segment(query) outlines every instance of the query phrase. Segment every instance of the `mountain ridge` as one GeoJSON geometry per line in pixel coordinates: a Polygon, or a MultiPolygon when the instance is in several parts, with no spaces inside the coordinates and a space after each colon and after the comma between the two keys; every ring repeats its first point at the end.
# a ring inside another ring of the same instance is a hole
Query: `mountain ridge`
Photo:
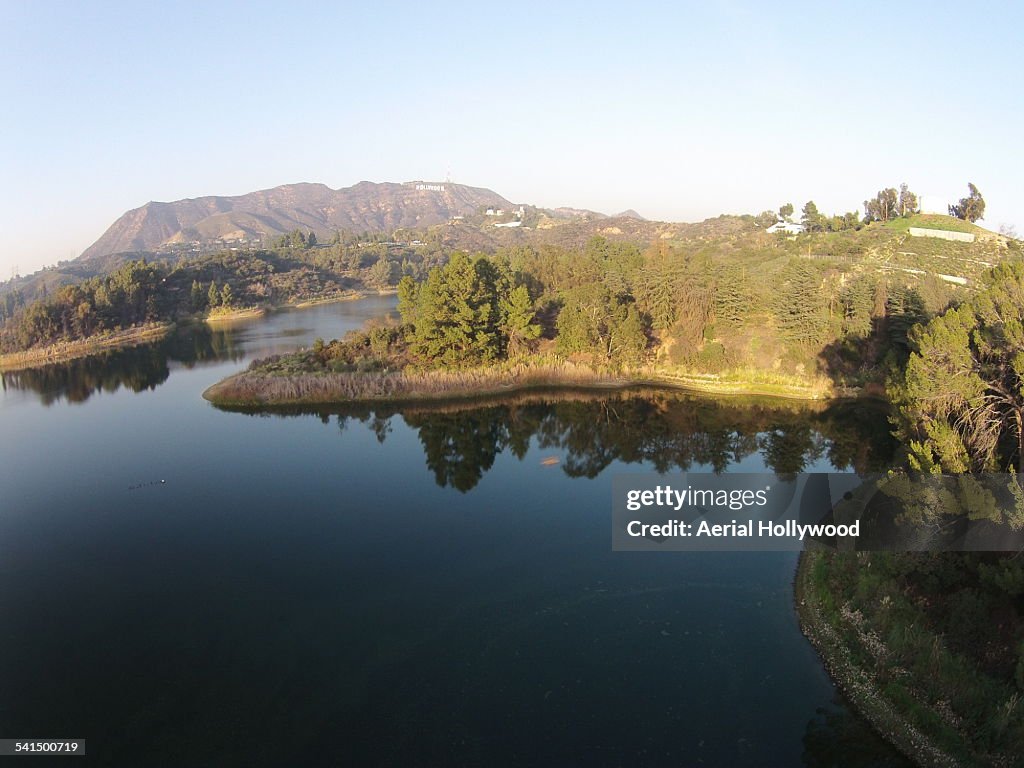
{"type": "Polygon", "coordinates": [[[210,195],[167,202],[152,201],[123,213],[79,258],[88,261],[123,252],[156,250],[164,246],[193,242],[256,242],[297,229],[314,232],[320,238],[343,229],[355,232],[382,232],[404,227],[423,227],[443,223],[456,217],[470,215],[486,207],[512,209],[513,203],[489,189],[448,182],[411,181],[402,183],[361,181],[351,186],[333,189],[322,183],[298,182],[233,196],[210,195]]]}

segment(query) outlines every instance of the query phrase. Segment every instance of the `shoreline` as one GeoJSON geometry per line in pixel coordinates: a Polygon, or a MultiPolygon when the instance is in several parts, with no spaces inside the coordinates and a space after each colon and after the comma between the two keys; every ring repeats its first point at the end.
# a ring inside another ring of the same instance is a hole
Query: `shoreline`
{"type": "Polygon", "coordinates": [[[761,382],[739,379],[723,379],[716,376],[649,370],[614,374],[568,363],[538,365],[520,364],[510,368],[494,367],[448,371],[361,373],[318,373],[278,375],[244,371],[225,378],[203,392],[203,398],[218,406],[251,408],[283,406],[318,406],[376,402],[403,403],[476,400],[540,389],[594,390],[605,391],[644,387],[679,390],[699,394],[772,397],[808,402],[845,399],[833,391],[818,385],[795,382],[761,382]]]}
{"type": "Polygon", "coordinates": [[[210,314],[203,318],[204,322],[213,325],[241,320],[252,319],[262,317],[267,313],[267,309],[260,307],[250,307],[248,308],[210,314]]]}
{"type": "Polygon", "coordinates": [[[61,342],[23,351],[0,354],[0,371],[10,372],[78,359],[114,349],[129,347],[158,340],[179,325],[196,322],[216,325],[262,317],[276,310],[292,308],[306,308],[323,304],[357,300],[377,296],[395,295],[398,291],[373,291],[367,290],[346,293],[317,299],[259,307],[253,307],[201,317],[192,316],[174,321],[154,323],[67,342],[61,342]]]}
{"type": "Polygon", "coordinates": [[[827,673],[858,714],[869,722],[876,732],[916,765],[926,768],[952,768],[962,763],[937,746],[933,740],[918,729],[887,699],[868,671],[857,665],[853,660],[840,634],[825,616],[811,583],[813,564],[822,553],[803,551],[799,556],[797,568],[794,578],[794,605],[800,630],[817,652],[827,673]]]}
{"type": "Polygon", "coordinates": [[[167,335],[176,325],[172,322],[149,324],[106,334],[68,342],[61,342],[34,349],[0,355],[0,371],[15,371],[74,360],[114,349],[129,347],[158,340],[167,335]]]}
{"type": "Polygon", "coordinates": [[[300,309],[327,304],[352,301],[380,296],[386,296],[397,295],[397,289],[379,290],[358,290],[354,289],[340,294],[288,303],[272,307],[271,309],[292,308],[300,309]]]}

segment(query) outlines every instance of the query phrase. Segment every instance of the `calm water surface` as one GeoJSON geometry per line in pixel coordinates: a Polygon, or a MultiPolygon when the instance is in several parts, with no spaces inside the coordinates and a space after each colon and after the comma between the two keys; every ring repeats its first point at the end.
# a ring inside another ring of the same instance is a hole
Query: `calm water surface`
{"type": "Polygon", "coordinates": [[[617,470],[868,470],[889,460],[885,415],[857,407],[813,412],[767,403],[716,403],[665,394],[509,402],[463,409],[358,409],[254,415],[221,411],[200,399],[203,389],[254,358],[332,337],[392,310],[394,299],[380,298],[279,313],[224,329],[186,328],[161,343],[60,366],[4,376],[0,404],[0,737],[85,737],[89,764],[122,766],[521,765],[897,766],[904,763],[848,711],[798,627],[792,606],[793,554],[613,553],[610,546],[610,479],[617,470]]]}

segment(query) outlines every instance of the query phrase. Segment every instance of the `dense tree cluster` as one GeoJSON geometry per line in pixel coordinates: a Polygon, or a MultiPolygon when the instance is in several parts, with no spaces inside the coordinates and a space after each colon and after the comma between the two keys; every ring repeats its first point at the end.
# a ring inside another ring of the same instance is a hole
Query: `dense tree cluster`
{"type": "Polygon", "coordinates": [[[23,348],[86,337],[97,333],[129,327],[136,324],[154,321],[159,318],[157,298],[160,283],[166,273],[162,268],[144,261],[135,261],[127,264],[107,277],[95,278],[76,284],[62,287],[52,296],[29,305],[12,322],[5,325],[4,347],[23,348]]]}
{"type": "Polygon", "coordinates": [[[539,335],[539,326],[534,323],[527,289],[522,285],[514,286],[513,277],[508,269],[483,256],[472,257],[456,252],[445,266],[433,269],[424,283],[417,284],[409,277],[404,277],[399,287],[399,310],[404,323],[408,325],[410,347],[418,357],[448,365],[489,362],[507,356],[510,345],[524,345],[539,335]]]}
{"type": "Polygon", "coordinates": [[[850,212],[840,215],[828,215],[821,212],[813,200],[809,200],[801,210],[801,224],[805,233],[840,232],[859,229],[862,223],[856,212],[850,212]]]}
{"type": "Polygon", "coordinates": [[[986,470],[1004,470],[1015,463],[1019,472],[1024,472],[1024,263],[1013,260],[993,269],[984,290],[959,306],[948,311],[911,333],[913,347],[897,397],[902,419],[902,433],[910,451],[912,466],[923,471],[957,473],[986,470]]]}
{"type": "Polygon", "coordinates": [[[0,298],[0,323],[3,323],[12,318],[24,307],[26,303],[23,292],[17,289],[12,289],[3,294],[0,298]]]}
{"type": "Polygon", "coordinates": [[[908,217],[919,212],[918,196],[910,190],[907,184],[903,183],[899,188],[886,188],[878,192],[875,197],[864,201],[865,221],[870,222],[874,221],[885,222],[898,217],[908,217]]]}
{"type": "Polygon", "coordinates": [[[280,239],[271,250],[231,251],[176,262],[154,261],[145,264],[148,278],[138,274],[140,259],[126,264],[108,275],[89,278],[47,290],[45,281],[35,293],[36,299],[28,302],[20,287],[6,287],[0,294],[0,352],[16,351],[58,342],[71,341],[145,322],[170,321],[210,311],[303,300],[335,295],[354,287],[393,289],[404,274],[422,280],[432,267],[446,260],[438,242],[426,242],[416,248],[387,241],[384,236],[338,234],[330,244],[320,246],[312,235],[296,231],[280,239]],[[145,312],[135,305],[139,289],[132,281],[141,281],[145,312]]]}

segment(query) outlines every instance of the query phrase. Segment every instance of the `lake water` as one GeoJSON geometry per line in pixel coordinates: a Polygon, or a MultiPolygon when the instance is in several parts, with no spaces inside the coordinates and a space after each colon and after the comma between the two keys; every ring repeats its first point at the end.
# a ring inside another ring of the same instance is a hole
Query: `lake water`
{"type": "Polygon", "coordinates": [[[668,394],[528,399],[465,408],[363,408],[253,415],[218,410],[199,397],[206,387],[261,356],[332,337],[394,309],[391,297],[272,314],[225,329],[186,328],[160,343],[64,365],[4,376],[0,404],[0,738],[85,737],[89,764],[120,766],[520,765],[897,766],[905,763],[847,709],[797,625],[792,603],[793,553],[621,553],[611,552],[611,477],[620,471],[874,469],[889,463],[885,415],[862,406],[812,410],[766,402],[716,402],[668,394]]]}

